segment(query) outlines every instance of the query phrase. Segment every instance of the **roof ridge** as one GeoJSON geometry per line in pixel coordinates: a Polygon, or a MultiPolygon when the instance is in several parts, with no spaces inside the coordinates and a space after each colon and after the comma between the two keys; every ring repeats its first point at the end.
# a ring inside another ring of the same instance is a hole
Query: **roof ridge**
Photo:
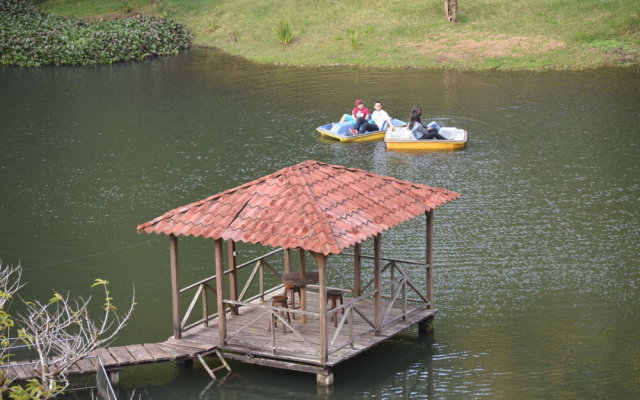
{"type": "MultiPolygon", "coordinates": [[[[319,222],[327,228],[331,235],[326,235],[326,232],[318,232],[325,237],[330,236],[331,242],[325,241],[326,244],[330,247],[339,249],[340,247],[336,240],[336,233],[332,228],[330,223],[325,214],[318,204],[318,199],[314,194],[310,187],[309,183],[307,181],[305,174],[303,174],[303,168],[297,168],[296,174],[295,172],[292,176],[299,178],[304,184],[303,186],[306,190],[306,191],[314,201],[310,204],[315,208],[315,213],[320,221],[319,222]]],[[[307,171],[312,163],[308,161],[297,165],[300,167],[304,166],[307,171]]],[[[316,165],[321,163],[315,162],[316,165]]],[[[326,165],[330,164],[322,163],[326,165]]]]}

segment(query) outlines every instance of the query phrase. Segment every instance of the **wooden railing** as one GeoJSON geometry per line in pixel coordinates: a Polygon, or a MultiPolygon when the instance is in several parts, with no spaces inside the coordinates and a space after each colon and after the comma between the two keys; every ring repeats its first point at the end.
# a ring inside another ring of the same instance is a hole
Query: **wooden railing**
{"type": "MultiPolygon", "coordinates": [[[[209,315],[209,304],[207,291],[211,292],[215,298],[216,292],[215,285],[216,274],[189,285],[179,290],[180,295],[195,289],[195,292],[185,313],[181,321],[180,327],[181,331],[187,330],[199,325],[208,326],[209,321],[217,316],[217,312],[209,315]],[[201,301],[202,318],[188,325],[187,324],[199,300],[201,301]]],[[[273,251],[236,266],[235,271],[230,269],[224,271],[223,275],[225,276],[250,266],[254,265],[252,270],[245,284],[238,295],[238,300],[242,301],[248,293],[257,276],[259,280],[258,294],[252,297],[251,299],[259,298],[263,299],[265,294],[265,284],[264,277],[265,267],[279,278],[279,274],[266,259],[283,251],[281,248],[273,251]]],[[[235,311],[241,304],[236,305],[226,302],[235,311]]]]}
{"type": "MultiPolygon", "coordinates": [[[[384,303],[384,310],[380,328],[374,324],[372,315],[368,315],[360,306],[366,302],[370,303],[376,292],[373,278],[363,285],[361,296],[350,299],[327,312],[327,321],[331,321],[334,314],[337,318],[336,327],[328,342],[328,354],[332,354],[348,346],[353,348],[359,339],[383,328],[401,319],[405,319],[412,313],[429,307],[427,296],[423,294],[411,280],[402,264],[417,266],[422,270],[430,267],[420,263],[385,258],[386,263],[380,269],[384,279],[380,291],[390,294],[381,296],[388,301],[384,303]],[[365,332],[354,333],[354,318],[357,314],[369,328],[365,332]],[[391,312],[400,301],[401,315],[391,316],[391,312]]],[[[320,345],[313,343],[298,326],[289,323],[283,316],[287,313],[299,316],[306,316],[308,320],[320,320],[319,311],[305,311],[250,302],[251,300],[282,289],[283,285],[278,285],[265,292],[261,287],[260,294],[243,302],[242,296],[237,300],[224,300],[225,304],[231,307],[247,307],[259,310],[253,318],[237,329],[228,333],[227,339],[239,344],[255,345],[255,343],[244,343],[241,333],[261,320],[268,319],[271,332],[271,351],[274,355],[279,351],[293,351],[311,356],[320,356],[320,345]],[[276,334],[275,321],[283,325],[305,344],[305,348],[286,346],[291,342],[289,338],[276,334]]],[[[351,282],[343,273],[329,262],[328,267],[350,288],[351,282]]],[[[247,286],[258,269],[267,266],[275,275],[280,275],[263,259],[260,266],[256,264],[248,281],[247,286]]],[[[317,285],[307,285],[307,289],[311,291],[320,289],[317,285]]],[[[351,289],[338,289],[349,293],[351,289]]]]}
{"type": "MultiPolygon", "coordinates": [[[[405,320],[409,314],[429,307],[430,303],[427,299],[411,280],[406,272],[399,264],[408,264],[417,266],[427,269],[429,265],[409,261],[385,258],[381,259],[388,262],[380,269],[383,276],[388,270],[389,276],[380,287],[382,292],[388,291],[392,294],[388,296],[383,295],[382,298],[389,300],[385,305],[385,309],[382,317],[381,326],[377,327],[356,305],[362,302],[368,301],[375,296],[377,290],[373,287],[374,277],[363,286],[361,295],[348,301],[342,305],[336,307],[327,312],[329,321],[332,315],[345,310],[343,314],[329,343],[329,355],[349,346],[353,348],[356,340],[361,337],[366,336],[391,324],[400,319],[405,320]],[[371,328],[354,337],[353,328],[353,315],[355,311],[371,328]],[[346,341],[341,344],[336,344],[348,319],[349,330],[346,341]],[[400,299],[401,303],[402,313],[398,316],[390,318],[391,311],[400,299]],[[408,290],[413,292],[419,298],[410,298],[407,294],[408,290]],[[408,303],[418,303],[414,308],[408,308],[408,303]],[[401,275],[396,277],[396,271],[401,275]]],[[[347,281],[343,274],[330,264],[328,264],[337,274],[343,280],[347,281]]],[[[374,258],[367,256],[362,256],[362,258],[374,258]]]]}

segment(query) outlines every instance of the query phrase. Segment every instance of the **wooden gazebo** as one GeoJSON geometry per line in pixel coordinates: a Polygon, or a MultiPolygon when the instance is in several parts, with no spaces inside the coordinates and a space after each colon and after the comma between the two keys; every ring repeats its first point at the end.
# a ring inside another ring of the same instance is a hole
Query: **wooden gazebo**
{"type": "Polygon", "coordinates": [[[437,207],[460,196],[455,192],[379,175],[362,170],[312,161],[306,161],[204,199],[172,210],[137,227],[138,232],[165,234],[169,236],[173,319],[173,338],[190,342],[208,342],[227,357],[251,363],[315,373],[319,384],[328,385],[333,382],[332,367],[412,325],[432,318],[436,311],[433,301],[433,250],[432,241],[433,211],[437,207]],[[395,260],[382,257],[381,236],[384,231],[426,213],[426,259],[422,262],[395,260]],[[214,240],[215,275],[180,288],[178,245],[177,236],[198,236],[214,240]],[[300,309],[286,308],[268,301],[283,293],[283,284],[265,288],[264,273],[272,273],[279,278],[296,268],[302,278],[308,274],[305,254],[309,251],[317,267],[317,281],[300,287],[300,309]],[[259,244],[276,248],[265,255],[237,265],[236,242],[259,244]],[[351,279],[329,262],[330,256],[352,256],[353,274],[351,279]],[[330,309],[327,304],[327,289],[344,293],[344,303],[330,309]],[[373,238],[373,255],[361,255],[361,243],[373,238]],[[196,291],[184,314],[181,298],[187,291],[196,291]],[[416,285],[408,269],[420,270],[425,282],[416,285]],[[215,293],[216,313],[209,313],[207,292],[215,293]],[[343,287],[328,287],[328,274],[333,273],[343,287]],[[201,319],[188,323],[198,303],[202,309],[201,319]],[[252,267],[251,273],[243,274],[238,271],[252,267]],[[363,271],[371,278],[363,281],[363,271]],[[353,247],[353,253],[344,252],[353,247]]]}

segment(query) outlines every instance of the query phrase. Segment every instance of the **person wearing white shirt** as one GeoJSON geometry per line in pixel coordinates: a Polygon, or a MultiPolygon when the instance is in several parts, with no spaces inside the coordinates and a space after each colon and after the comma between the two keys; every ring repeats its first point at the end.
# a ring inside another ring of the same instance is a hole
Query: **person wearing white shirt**
{"type": "Polygon", "coordinates": [[[374,111],[371,115],[372,123],[367,123],[362,125],[358,133],[361,134],[368,130],[370,132],[383,130],[389,127],[393,130],[395,129],[392,120],[386,111],[382,110],[382,105],[380,101],[376,101],[374,104],[374,111]]]}

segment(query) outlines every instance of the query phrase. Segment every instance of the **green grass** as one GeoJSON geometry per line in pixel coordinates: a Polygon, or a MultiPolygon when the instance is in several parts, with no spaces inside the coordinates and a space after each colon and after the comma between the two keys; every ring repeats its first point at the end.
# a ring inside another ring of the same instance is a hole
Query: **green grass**
{"type": "MultiPolygon", "coordinates": [[[[455,24],[445,22],[442,0],[409,1],[405,0],[331,0],[300,2],[296,0],[128,0],[127,4],[133,11],[170,17],[194,30],[194,44],[219,48],[229,53],[260,62],[299,65],[325,65],[342,64],[366,66],[382,66],[471,69],[578,69],[640,64],[640,0],[459,0],[459,22],[455,24]],[[285,51],[274,31],[283,18],[290,22],[295,31],[295,37],[285,51]]],[[[119,13],[124,0],[49,0],[40,5],[45,11],[67,15],[108,17],[119,13]]]]}

